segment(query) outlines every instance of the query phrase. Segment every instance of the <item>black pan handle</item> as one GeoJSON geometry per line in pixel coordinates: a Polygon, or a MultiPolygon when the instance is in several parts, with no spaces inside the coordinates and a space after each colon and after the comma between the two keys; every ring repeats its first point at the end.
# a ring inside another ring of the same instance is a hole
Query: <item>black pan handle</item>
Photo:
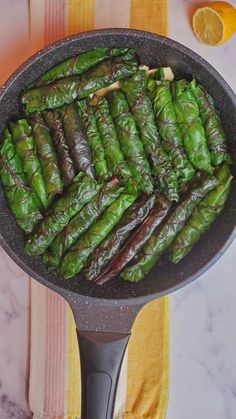
{"type": "Polygon", "coordinates": [[[112,419],[114,410],[115,399],[118,381],[123,358],[130,334],[124,334],[101,332],[80,332],[77,330],[80,354],[81,368],[82,392],[82,406],[81,419],[112,419]]]}

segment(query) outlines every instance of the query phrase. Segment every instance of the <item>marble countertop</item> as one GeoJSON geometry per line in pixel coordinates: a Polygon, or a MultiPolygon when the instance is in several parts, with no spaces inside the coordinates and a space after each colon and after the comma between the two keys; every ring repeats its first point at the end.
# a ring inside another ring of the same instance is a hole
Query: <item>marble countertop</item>
{"type": "MultiPolygon", "coordinates": [[[[167,419],[236,419],[236,359],[235,355],[236,343],[235,323],[236,319],[236,285],[235,268],[236,240],[226,253],[210,270],[189,286],[171,295],[171,359],[170,398],[167,419]]],[[[0,255],[0,415],[0,419],[25,419],[30,417],[27,402],[28,372],[29,314],[29,293],[30,281],[26,274],[12,262],[2,249],[0,255]]],[[[236,36],[223,47],[213,48],[200,44],[193,35],[188,19],[188,13],[198,1],[176,0],[170,0],[170,37],[186,45],[209,61],[223,76],[232,88],[236,91],[236,36]]],[[[230,2],[236,6],[236,0],[230,2]]]]}

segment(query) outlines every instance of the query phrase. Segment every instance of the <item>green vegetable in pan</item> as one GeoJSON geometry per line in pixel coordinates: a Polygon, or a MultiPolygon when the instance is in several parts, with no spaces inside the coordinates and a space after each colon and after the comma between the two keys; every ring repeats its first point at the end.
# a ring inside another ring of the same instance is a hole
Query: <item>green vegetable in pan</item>
{"type": "Polygon", "coordinates": [[[1,166],[0,171],[1,181],[12,212],[16,219],[17,224],[27,233],[31,232],[36,224],[42,219],[42,216],[35,200],[34,195],[27,185],[20,158],[16,152],[11,135],[6,128],[3,134],[3,144],[1,148],[0,162],[1,166]]]}
{"type": "Polygon", "coordinates": [[[177,263],[185,257],[190,252],[194,245],[209,228],[222,211],[224,207],[230,191],[232,180],[232,176],[229,168],[227,164],[225,164],[217,170],[216,177],[220,184],[208,194],[197,206],[194,210],[191,217],[181,231],[177,236],[172,245],[170,258],[172,262],[177,263]]]}
{"type": "Polygon", "coordinates": [[[125,266],[129,264],[135,257],[136,255],[148,240],[154,231],[161,223],[166,216],[170,208],[170,202],[163,198],[162,196],[156,195],[155,204],[149,215],[145,219],[131,234],[121,249],[110,261],[101,272],[95,279],[96,284],[101,285],[110,280],[119,274],[125,266]]]}
{"type": "Polygon", "coordinates": [[[195,168],[206,172],[212,174],[213,170],[211,164],[210,153],[208,149],[204,129],[200,118],[198,105],[190,88],[185,80],[181,80],[172,82],[172,92],[177,121],[183,138],[185,150],[190,161],[195,168]]]}
{"type": "Polygon", "coordinates": [[[29,238],[25,246],[25,250],[27,254],[36,256],[43,254],[54,239],[64,228],[68,223],[72,217],[76,215],[84,205],[92,199],[97,192],[101,189],[102,185],[97,183],[96,181],[85,174],[81,172],[74,178],[74,182],[69,187],[63,196],[58,199],[53,205],[48,213],[40,224],[29,238]]]}
{"type": "Polygon", "coordinates": [[[131,110],[134,116],[136,124],[138,128],[145,152],[151,165],[153,175],[157,178],[160,190],[171,200],[178,200],[178,185],[175,173],[172,168],[171,162],[162,146],[155,122],[155,118],[150,97],[146,94],[147,80],[147,74],[145,70],[139,70],[130,78],[121,82],[121,88],[125,94],[131,110]]]}
{"type": "Polygon", "coordinates": [[[149,194],[153,192],[153,186],[151,176],[151,170],[145,154],[143,146],[138,133],[133,115],[129,112],[129,107],[124,95],[121,91],[115,91],[110,93],[108,98],[110,106],[111,113],[114,120],[116,129],[123,153],[132,174],[138,183],[140,190],[149,194]]]}
{"type": "Polygon", "coordinates": [[[122,245],[131,233],[147,216],[150,212],[154,205],[155,201],[155,196],[151,195],[148,199],[143,195],[140,199],[135,202],[131,207],[127,209],[125,213],[119,222],[107,237],[97,248],[92,254],[87,264],[82,272],[86,279],[90,280],[94,280],[98,275],[106,264],[111,260],[114,255],[116,255],[122,245]]]}
{"type": "Polygon", "coordinates": [[[191,180],[195,173],[195,171],[192,165],[187,158],[183,145],[182,139],[179,127],[178,127],[170,89],[170,83],[166,81],[159,81],[149,80],[150,93],[154,108],[157,126],[162,140],[163,147],[171,159],[174,168],[176,173],[179,184],[181,188],[188,182],[191,180]]]}
{"type": "Polygon", "coordinates": [[[37,154],[41,164],[42,172],[44,180],[46,191],[50,200],[51,200],[54,195],[61,192],[63,188],[63,184],[61,178],[60,172],[57,164],[57,160],[51,137],[49,131],[48,127],[46,126],[41,114],[37,113],[31,116],[30,121],[32,125],[34,139],[37,151],[37,154]]]}
{"type": "Polygon", "coordinates": [[[120,178],[125,181],[131,177],[131,173],[126,162],[125,162],[123,154],[121,150],[115,127],[109,110],[109,106],[107,101],[105,97],[100,97],[97,101],[96,105],[94,108],[95,117],[102,142],[109,171],[116,176],[120,178]]]}
{"type": "Polygon", "coordinates": [[[42,111],[48,109],[54,109],[73,102],[76,99],[81,99],[98,90],[111,84],[117,80],[123,79],[133,74],[137,67],[137,63],[132,60],[125,60],[123,56],[118,56],[106,60],[87,71],[81,75],[76,75],[57,80],[50,84],[25,91],[22,96],[22,102],[25,106],[27,112],[42,111]]]}
{"type": "Polygon", "coordinates": [[[136,260],[134,264],[127,268],[121,275],[123,279],[133,282],[137,282],[144,278],[144,276],[150,272],[162,254],[172,243],[176,235],[180,232],[191,215],[196,205],[219,183],[215,177],[209,175],[202,178],[199,185],[190,191],[189,195],[177,206],[161,229],[152,235],[146,244],[138,255],[138,260],[136,260]]]}
{"type": "Polygon", "coordinates": [[[66,141],[60,116],[58,110],[52,111],[46,111],[42,114],[50,131],[55,148],[57,155],[58,163],[61,173],[64,184],[67,186],[72,182],[75,175],[75,170],[73,162],[70,153],[68,145],[66,141]]]}
{"type": "Polygon", "coordinates": [[[84,131],[81,119],[78,114],[75,104],[67,105],[60,109],[60,115],[61,115],[66,139],[77,171],[82,171],[86,173],[89,177],[94,177],[94,173],[92,163],[92,159],[90,147],[87,140],[86,135],[84,131]]]}
{"type": "Polygon", "coordinates": [[[92,224],[107,207],[111,205],[113,201],[117,198],[124,188],[120,184],[118,178],[113,178],[90,200],[71,220],[63,230],[57,235],[44,255],[43,258],[45,265],[50,269],[57,267],[60,263],[60,260],[63,255],[75,242],[92,224]]]}
{"type": "Polygon", "coordinates": [[[225,161],[229,163],[231,162],[231,158],[227,150],[226,137],[219,117],[214,105],[213,99],[205,89],[199,84],[194,79],[189,85],[192,92],[198,105],[200,113],[200,117],[204,128],[208,146],[210,151],[211,158],[211,162],[213,166],[217,166],[221,164],[225,161]]]}
{"type": "Polygon", "coordinates": [[[31,127],[28,123],[26,119],[22,119],[15,122],[16,123],[10,122],[10,129],[17,154],[19,155],[27,181],[34,191],[38,197],[44,207],[48,207],[48,197],[46,191],[40,163],[37,156],[36,148],[33,136],[31,127]]]}
{"type": "Polygon", "coordinates": [[[114,227],[118,223],[126,209],[136,200],[137,196],[133,191],[127,190],[120,195],[113,203],[110,207],[105,210],[99,218],[78,240],[68,253],[63,258],[60,269],[63,276],[67,279],[79,273],[87,261],[89,256],[106,237],[114,227]]]}
{"type": "Polygon", "coordinates": [[[97,48],[95,49],[70,58],[62,62],[55,66],[45,73],[36,81],[35,85],[39,86],[51,83],[57,79],[74,75],[79,75],[83,73],[106,59],[112,57],[123,55],[129,59],[135,59],[135,50],[129,50],[126,48],[116,48],[110,49],[105,47],[103,48],[97,48]]]}
{"type": "Polygon", "coordinates": [[[83,123],[84,128],[86,132],[87,138],[90,145],[95,172],[97,178],[106,180],[109,176],[107,164],[106,162],[104,149],[102,143],[101,137],[97,127],[96,121],[93,108],[90,103],[89,99],[85,99],[77,102],[77,107],[79,115],[83,123]]]}

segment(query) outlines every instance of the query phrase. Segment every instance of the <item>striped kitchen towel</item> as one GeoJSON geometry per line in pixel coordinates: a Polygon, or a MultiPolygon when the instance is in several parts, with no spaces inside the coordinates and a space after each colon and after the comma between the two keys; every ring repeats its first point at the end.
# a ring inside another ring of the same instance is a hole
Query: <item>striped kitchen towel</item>
{"type": "MultiPolygon", "coordinates": [[[[32,280],[31,285],[31,341],[29,403],[35,419],[79,419],[81,406],[80,395],[80,367],[78,347],[73,316],[69,307],[62,298],[38,283],[32,280]]],[[[138,315],[133,327],[131,336],[122,367],[120,377],[115,408],[115,419],[165,419],[168,400],[169,360],[169,313],[168,296],[145,306],[138,315]]]]}
{"type": "MultiPolygon", "coordinates": [[[[30,55],[46,45],[67,35],[95,28],[116,27],[128,27],[156,32],[163,35],[167,35],[167,0],[20,0],[16,2],[5,0],[1,4],[1,12],[5,17],[2,21],[1,33],[3,42],[0,46],[0,50],[4,57],[4,66],[0,75],[0,84],[2,84],[11,72],[30,55]]],[[[66,302],[59,296],[32,280],[31,287],[31,315],[29,401],[34,419],[78,419],[80,415],[80,365],[75,326],[72,313],[66,302]]],[[[124,360],[121,372],[115,410],[115,418],[136,419],[165,419],[168,399],[169,359],[169,315],[168,296],[149,304],[140,312],[134,324],[132,334],[124,360]]]]}

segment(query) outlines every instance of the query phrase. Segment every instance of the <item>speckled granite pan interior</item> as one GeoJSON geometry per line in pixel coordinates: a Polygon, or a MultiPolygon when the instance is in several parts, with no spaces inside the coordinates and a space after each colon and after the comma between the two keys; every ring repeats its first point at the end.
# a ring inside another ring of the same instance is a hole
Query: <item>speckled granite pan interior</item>
{"type": "MultiPolygon", "coordinates": [[[[188,49],[168,39],[149,33],[124,29],[111,29],[84,33],[58,42],[41,51],[21,66],[1,90],[0,99],[0,133],[9,120],[22,116],[20,97],[21,92],[43,73],[54,65],[70,56],[101,46],[118,47],[130,47],[136,49],[139,55],[141,62],[151,67],[162,65],[167,65],[171,66],[177,78],[184,77],[190,79],[193,75],[212,95],[219,110],[224,128],[226,132],[231,152],[236,164],[236,100],[230,88],[222,78],[208,63],[188,49]]],[[[176,266],[168,261],[164,256],[144,281],[134,285],[125,283],[118,279],[99,287],[78,278],[66,281],[56,272],[50,274],[46,272],[40,259],[27,257],[23,249],[25,239],[15,222],[6,202],[2,189],[0,189],[0,221],[1,243],[3,247],[7,252],[26,272],[39,281],[66,296],[77,297],[74,293],[92,297],[106,299],[108,304],[117,299],[123,301],[129,298],[129,304],[142,303],[178,288],[193,280],[210,267],[224,252],[235,236],[236,228],[236,165],[233,166],[234,182],[232,191],[224,211],[212,228],[196,246],[189,256],[176,266]]]]}

